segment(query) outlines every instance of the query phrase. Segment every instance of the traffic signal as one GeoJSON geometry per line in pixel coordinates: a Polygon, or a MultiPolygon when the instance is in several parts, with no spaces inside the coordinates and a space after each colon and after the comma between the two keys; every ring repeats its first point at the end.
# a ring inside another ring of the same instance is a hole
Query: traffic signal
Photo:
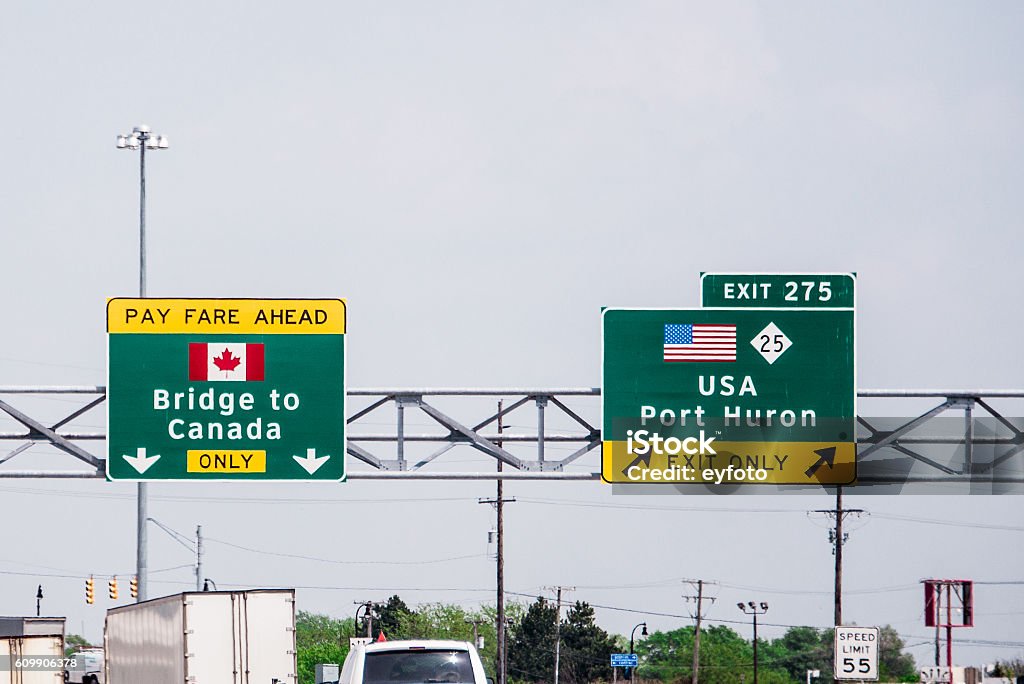
{"type": "Polygon", "coordinates": [[[94,580],[92,576],[91,576],[85,580],[85,593],[86,603],[90,605],[94,604],[94,580]]]}
{"type": "Polygon", "coordinates": [[[138,580],[137,576],[132,576],[130,580],[130,594],[132,598],[138,598],[138,580]]]}
{"type": "Polygon", "coordinates": [[[117,580],[116,576],[111,578],[108,582],[108,588],[109,598],[112,600],[118,600],[118,593],[117,580]]]}

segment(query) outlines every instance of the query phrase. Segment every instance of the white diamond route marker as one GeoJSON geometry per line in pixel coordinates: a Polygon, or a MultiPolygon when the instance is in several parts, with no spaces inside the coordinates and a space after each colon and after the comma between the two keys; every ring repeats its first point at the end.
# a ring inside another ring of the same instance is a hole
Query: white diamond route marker
{"type": "Polygon", "coordinates": [[[791,347],[793,343],[778,327],[773,321],[763,329],[751,340],[751,344],[771,366],[783,353],[791,347]]]}

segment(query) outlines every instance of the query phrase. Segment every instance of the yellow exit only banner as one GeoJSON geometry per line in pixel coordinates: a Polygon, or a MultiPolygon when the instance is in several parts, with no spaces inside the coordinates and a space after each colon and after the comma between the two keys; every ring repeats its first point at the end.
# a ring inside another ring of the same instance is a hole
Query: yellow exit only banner
{"type": "Polygon", "coordinates": [[[627,441],[604,441],[602,451],[602,478],[605,482],[619,484],[801,484],[848,484],[854,481],[856,473],[856,453],[854,444],[830,442],[738,442],[714,441],[714,453],[658,453],[651,450],[644,454],[629,453],[627,441]]]}

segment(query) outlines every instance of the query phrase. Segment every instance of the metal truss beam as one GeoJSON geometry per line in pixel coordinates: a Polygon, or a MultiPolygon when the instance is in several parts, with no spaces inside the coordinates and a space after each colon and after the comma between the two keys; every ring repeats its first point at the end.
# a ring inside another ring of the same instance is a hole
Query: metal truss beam
{"type": "MultiPolygon", "coordinates": [[[[406,479],[443,480],[598,480],[597,464],[584,471],[567,472],[566,468],[600,447],[598,388],[365,388],[348,390],[349,401],[358,405],[348,418],[348,452],[353,458],[350,480],[406,479]],[[491,467],[464,469],[464,461],[447,462],[442,457],[464,446],[486,456],[491,467]],[[514,430],[498,432],[495,427],[499,417],[514,430]],[[506,402],[499,414],[494,402],[500,397],[506,402]],[[406,428],[415,419],[421,420],[412,432],[406,428]],[[507,466],[499,473],[492,467],[499,462],[507,466]],[[522,449],[531,444],[535,450],[531,455],[522,449]]],[[[887,415],[911,416],[886,427],[893,419],[859,417],[858,457],[864,482],[888,482],[888,469],[904,471],[903,481],[965,482],[984,476],[987,482],[1024,483],[1024,426],[1019,419],[1007,418],[1001,404],[1024,399],[1024,390],[864,390],[857,391],[860,399],[886,399],[887,415]],[[921,434],[921,430],[935,425],[940,416],[963,416],[962,429],[953,433],[921,434]],[[929,398],[940,402],[923,413],[900,411],[900,407],[929,398]],[[915,463],[927,469],[908,474],[915,463]],[[980,435],[977,427],[983,420],[986,427],[980,435]]],[[[0,449],[0,478],[105,478],[105,454],[86,449],[82,444],[106,439],[104,431],[76,429],[75,422],[95,415],[106,399],[105,386],[0,386],[0,416],[23,429],[0,431],[0,442],[18,442],[8,450],[0,449]],[[38,403],[40,397],[68,402],[69,396],[82,396],[82,403],[55,420],[34,418],[27,409],[14,407],[12,397],[22,395],[18,402],[38,403]],[[87,469],[59,469],[59,455],[35,448],[47,445],[87,465],[87,469]],[[27,469],[17,471],[8,465],[15,459],[27,469]]]]}

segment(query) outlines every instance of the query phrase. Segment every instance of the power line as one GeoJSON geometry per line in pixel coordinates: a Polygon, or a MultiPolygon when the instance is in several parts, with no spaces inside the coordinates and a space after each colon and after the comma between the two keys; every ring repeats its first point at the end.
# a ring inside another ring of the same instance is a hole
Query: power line
{"type": "Polygon", "coordinates": [[[278,557],[290,558],[342,565],[421,565],[441,563],[471,559],[486,558],[488,554],[475,554],[437,559],[425,560],[393,561],[378,560],[345,560],[329,559],[290,553],[270,551],[248,547],[223,540],[206,537],[206,541],[253,553],[278,557]]]}
{"type": "MultiPolygon", "coordinates": [[[[368,499],[310,498],[212,497],[177,495],[153,495],[150,499],[175,503],[202,503],[235,505],[246,504],[273,505],[278,504],[285,505],[299,503],[306,505],[374,505],[403,503],[474,502],[478,497],[436,497],[382,499],[378,498],[368,499]]],[[[725,507],[703,506],[661,506],[549,499],[533,497],[518,497],[520,502],[551,506],[678,512],[700,512],[750,514],[807,514],[804,508],[788,508],[725,507]]],[[[1001,531],[1024,532],[1024,526],[937,519],[886,513],[872,512],[872,518],[921,524],[1001,531]]],[[[0,487],[0,492],[15,494],[48,495],[77,498],[128,500],[136,498],[134,494],[123,494],[108,492],[89,492],[61,489],[49,489],[18,487],[0,487]]]]}
{"type": "MultiPolygon", "coordinates": [[[[66,571],[62,573],[36,572],[26,572],[20,571],[0,570],[0,575],[35,577],[47,577],[63,579],[85,579],[91,576],[97,575],[105,577],[112,577],[124,575],[131,575],[133,571],[101,572],[88,572],[66,571]]],[[[186,564],[150,571],[154,573],[167,572],[184,568],[192,568],[193,564],[186,564]]]]}
{"type": "MultiPolygon", "coordinates": [[[[774,589],[763,587],[741,585],[722,582],[720,585],[727,588],[761,592],[765,593],[785,595],[832,595],[833,591],[798,589],[774,589]]],[[[905,585],[895,585],[870,589],[852,590],[844,592],[849,595],[865,595],[913,590],[919,589],[920,584],[907,584],[905,585]]]]}
{"type": "Polygon", "coordinates": [[[162,523],[154,518],[151,517],[146,520],[151,522],[161,529],[192,553],[196,552],[195,546],[193,545],[192,540],[186,537],[182,534],[162,523]]]}
{"type": "MultiPolygon", "coordinates": [[[[305,504],[331,505],[374,504],[456,502],[474,501],[477,497],[448,497],[348,499],[332,498],[327,499],[242,497],[212,497],[177,495],[154,495],[149,498],[155,500],[178,503],[243,504],[305,504]]],[[[50,489],[19,487],[0,487],[0,492],[43,496],[52,495],[68,498],[76,498],[126,500],[135,498],[134,494],[124,494],[112,492],[92,492],[62,489],[50,489]]]]}
{"type": "MultiPolygon", "coordinates": [[[[529,497],[520,497],[521,502],[543,505],[593,508],[612,508],[632,510],[642,510],[672,512],[702,512],[747,514],[751,513],[766,514],[806,514],[806,509],[737,507],[687,506],[657,506],[634,504],[591,502],[576,500],[559,500],[529,497]]],[[[875,518],[922,524],[962,527],[972,529],[985,529],[1020,532],[1024,532],[1024,526],[1005,525],[992,523],[980,523],[919,517],[896,514],[872,512],[871,517],[875,518]]]]}

